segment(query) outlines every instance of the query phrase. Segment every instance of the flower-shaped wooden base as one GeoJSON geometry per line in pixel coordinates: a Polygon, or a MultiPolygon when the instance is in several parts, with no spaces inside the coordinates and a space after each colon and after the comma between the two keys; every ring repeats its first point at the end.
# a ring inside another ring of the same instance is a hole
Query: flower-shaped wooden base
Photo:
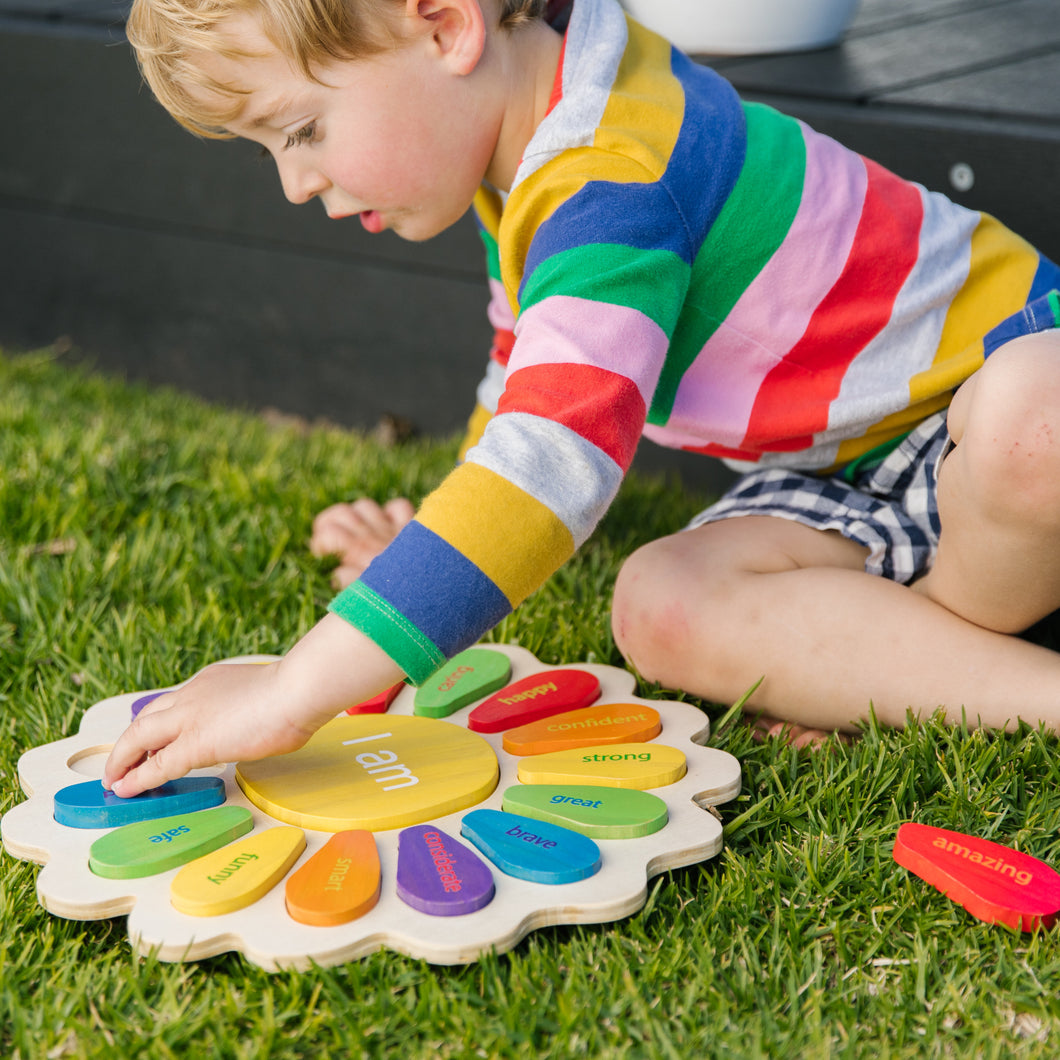
{"type": "MultiPolygon", "coordinates": [[[[676,749],[686,756],[687,770],[679,780],[653,790],[667,805],[668,821],[660,830],[631,838],[599,839],[601,868],[593,876],[568,883],[545,885],[510,876],[491,864],[495,885],[494,899],[478,911],[456,916],[432,916],[408,906],[396,888],[398,828],[375,832],[382,881],[379,901],[366,914],[344,924],[324,927],[300,923],[288,915],[282,883],[248,907],[214,916],[192,916],[179,912],[171,902],[171,883],[179,869],[136,879],[109,879],[94,874],[89,867],[89,848],[107,829],[66,827],[53,816],[54,793],[74,783],[100,778],[109,749],[129,722],[131,706],[144,692],[132,692],[107,699],[86,710],[77,735],[27,751],[19,761],[20,782],[29,799],[10,810],[0,823],[3,844],[11,855],[43,865],[37,884],[39,901],[46,910],[69,919],[90,920],[128,915],[128,933],[134,949],[170,961],[195,960],[234,950],[267,970],[338,964],[385,947],[438,964],[467,963],[490,951],[506,952],[534,929],[548,925],[613,921],[643,907],[649,877],[713,857],[722,848],[722,827],[706,807],[732,800],[740,789],[740,765],[732,755],[706,746],[710,726],[703,712],[685,703],[653,701],[663,727],[652,743],[676,749]]],[[[499,782],[478,804],[425,819],[446,833],[459,837],[462,818],[474,809],[501,809],[504,791],[518,783],[519,758],[504,750],[502,731],[478,736],[492,747],[499,765],[499,782]]],[[[602,689],[598,704],[648,704],[634,695],[635,680],[626,670],[594,664],[568,664],[597,676],[602,689]]],[[[235,764],[211,772],[225,781],[227,805],[247,807],[254,816],[254,835],[280,823],[248,799],[237,782],[235,764]]],[[[511,683],[549,669],[524,648],[488,645],[511,659],[511,683]]],[[[406,688],[377,720],[412,716],[415,690],[406,688]]],[[[333,837],[329,832],[305,828],[306,847],[293,872],[333,837]]],[[[465,730],[476,700],[440,722],[465,730]]],[[[260,662],[261,656],[226,661],[260,662]]]]}

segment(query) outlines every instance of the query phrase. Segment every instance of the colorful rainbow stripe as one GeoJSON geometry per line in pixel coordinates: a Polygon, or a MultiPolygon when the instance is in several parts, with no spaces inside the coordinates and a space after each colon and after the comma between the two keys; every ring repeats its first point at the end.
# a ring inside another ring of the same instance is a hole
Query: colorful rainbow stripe
{"type": "Polygon", "coordinates": [[[416,519],[331,608],[374,638],[416,682],[482,635],[547,578],[590,534],[618,490],[641,436],[743,465],[780,464],[811,470],[835,469],[895,440],[949,402],[953,391],[996,346],[1024,330],[1057,325],[1060,270],[996,221],[909,182],[766,106],[742,103],[727,82],[626,18],[615,0],[575,0],[550,109],[530,142],[507,200],[484,190],[476,201],[491,280],[492,363],[479,392],[464,461],[426,501],[416,519]]]}

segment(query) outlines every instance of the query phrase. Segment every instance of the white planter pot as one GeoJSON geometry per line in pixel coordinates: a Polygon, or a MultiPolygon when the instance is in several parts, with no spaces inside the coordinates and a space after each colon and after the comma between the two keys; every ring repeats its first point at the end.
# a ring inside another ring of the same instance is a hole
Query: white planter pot
{"type": "Polygon", "coordinates": [[[705,54],[745,54],[807,50],[835,43],[842,36],[861,0],[622,0],[624,6],[637,21],[661,34],[686,52],[705,54]]]}

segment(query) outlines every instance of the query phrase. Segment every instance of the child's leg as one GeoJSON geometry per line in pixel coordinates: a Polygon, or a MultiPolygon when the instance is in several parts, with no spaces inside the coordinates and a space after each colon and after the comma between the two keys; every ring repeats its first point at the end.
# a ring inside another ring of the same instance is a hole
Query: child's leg
{"type": "Polygon", "coordinates": [[[1003,632],[1020,632],[1060,606],[1060,331],[1052,330],[1016,340],[999,349],[956,395],[948,417],[949,432],[957,446],[944,463],[939,479],[938,504],[944,529],[934,567],[916,586],[922,593],[973,622],[1003,632]]]}
{"type": "Polygon", "coordinates": [[[865,549],[849,540],[777,518],[744,517],[709,524],[651,544],[635,553],[621,572],[615,593],[614,626],[618,645],[645,677],[720,702],[733,702],[761,677],[765,678],[748,706],[803,725],[842,729],[867,716],[871,704],[885,724],[901,725],[907,709],[925,715],[944,705],[949,720],[958,721],[964,707],[971,723],[1010,728],[1018,718],[1060,729],[1060,655],[1007,634],[1060,607],[1060,385],[1060,337],[1054,332],[1016,341],[998,351],[953,404],[953,430],[958,442],[940,481],[942,530],[936,567],[914,590],[863,572],[865,549]],[[1056,445],[1048,433],[1056,425],[1056,445]]]}

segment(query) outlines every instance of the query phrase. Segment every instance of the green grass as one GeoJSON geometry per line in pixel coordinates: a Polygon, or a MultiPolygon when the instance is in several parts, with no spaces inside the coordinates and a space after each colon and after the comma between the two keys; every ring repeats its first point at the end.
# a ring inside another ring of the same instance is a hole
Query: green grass
{"type": "MultiPolygon", "coordinates": [[[[324,971],[268,974],[233,954],[182,967],[131,954],[123,920],[83,923],[53,918],[35,902],[36,866],[0,855],[0,1057],[334,1056],[459,1057],[1054,1057],[1060,1050],[1060,948],[1055,931],[1027,937],[980,923],[892,862],[890,851],[897,825],[910,819],[979,833],[1060,864],[1060,779],[1055,740],[1030,730],[1001,736],[947,730],[932,722],[894,733],[870,727],[856,744],[817,754],[755,743],[723,706],[702,705],[717,728],[714,743],[739,757],[745,771],[742,797],[723,809],[727,847],[714,861],[656,878],[644,911],[615,924],[535,931],[511,953],[459,968],[438,968],[388,952],[324,971]]],[[[171,683],[214,659],[246,652],[281,652],[314,622],[330,597],[326,567],[305,551],[312,515],[333,499],[360,493],[422,497],[453,460],[455,441],[385,448],[355,434],[322,427],[305,430],[82,372],[46,352],[0,361],[0,812],[20,801],[16,762],[22,750],[75,733],[81,712],[105,695],[171,683]]],[[[632,477],[589,546],[493,634],[528,648],[550,665],[592,660],[619,664],[606,621],[610,588],[622,556],[642,541],[675,528],[705,503],[673,483],[632,477]]]]}

